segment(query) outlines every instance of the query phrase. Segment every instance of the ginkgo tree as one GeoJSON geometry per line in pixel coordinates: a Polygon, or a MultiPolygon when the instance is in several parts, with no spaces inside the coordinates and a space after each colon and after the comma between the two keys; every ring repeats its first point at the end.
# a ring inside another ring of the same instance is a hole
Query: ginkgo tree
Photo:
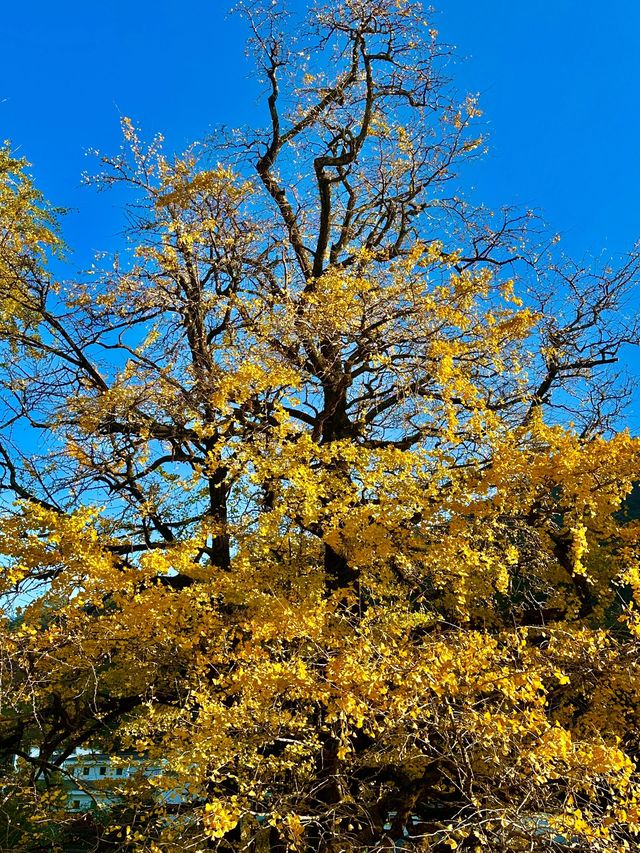
{"type": "Polygon", "coordinates": [[[246,4],[251,49],[265,90],[265,127],[210,139],[175,157],[125,119],[121,152],[100,158],[99,186],[123,185],[130,200],[128,242],[107,269],[65,275],[56,215],[34,187],[26,166],[5,147],[0,154],[1,489],[0,747],[3,752],[0,850],[70,849],[77,817],[67,811],[64,761],[80,747],[134,758],[138,773],[109,782],[109,797],[96,795],[93,850],[317,851],[448,850],[535,851],[566,847],[592,851],[635,850],[640,836],[639,525],[625,516],[624,503],[640,475],[640,442],[619,428],[627,388],[612,366],[639,329],[631,311],[640,261],[635,253],[617,268],[586,269],[569,261],[529,213],[480,209],[462,197],[457,170],[485,148],[474,98],[458,100],[443,73],[448,56],[427,12],[408,0],[344,0],[312,9],[294,25],[278,3],[246,4]]]}

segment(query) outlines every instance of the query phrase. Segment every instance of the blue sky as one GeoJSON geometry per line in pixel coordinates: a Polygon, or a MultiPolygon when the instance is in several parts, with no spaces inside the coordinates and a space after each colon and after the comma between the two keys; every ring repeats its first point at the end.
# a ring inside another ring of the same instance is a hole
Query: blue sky
{"type": "MultiPolygon", "coordinates": [[[[162,130],[170,147],[181,148],[221,123],[234,126],[260,121],[263,117],[244,51],[244,30],[239,19],[226,17],[226,0],[107,0],[101,3],[76,0],[27,0],[4,7],[0,32],[0,133],[31,161],[38,184],[53,203],[71,208],[63,230],[80,263],[97,250],[110,248],[122,222],[113,197],[99,196],[81,185],[81,172],[92,166],[84,153],[90,146],[113,152],[119,144],[119,115],[129,115],[150,134],[162,130]]],[[[516,203],[540,210],[553,230],[562,234],[564,248],[575,256],[600,255],[603,250],[617,255],[629,249],[640,236],[640,4],[623,1],[567,0],[441,0],[436,24],[444,40],[456,45],[461,60],[452,71],[460,92],[479,92],[492,152],[471,173],[477,196],[490,205],[516,203]]],[[[634,372],[637,355],[627,356],[634,372]]]]}
{"type": "Polygon", "coordinates": [[[491,141],[491,157],[478,169],[476,183],[488,201],[510,200],[540,208],[554,229],[562,233],[566,249],[576,254],[599,253],[603,247],[615,253],[628,250],[640,236],[640,4],[618,0],[603,5],[592,0],[529,0],[525,2],[445,0],[440,17],[442,34],[458,45],[458,53],[469,58],[457,68],[457,78],[465,88],[480,92],[491,141]]]}

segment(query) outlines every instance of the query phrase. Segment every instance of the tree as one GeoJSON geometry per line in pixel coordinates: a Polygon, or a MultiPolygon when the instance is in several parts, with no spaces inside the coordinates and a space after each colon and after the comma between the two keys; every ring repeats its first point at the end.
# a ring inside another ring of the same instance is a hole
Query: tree
{"type": "MultiPolygon", "coordinates": [[[[620,268],[591,271],[567,261],[528,213],[479,209],[459,196],[456,170],[482,150],[474,98],[457,103],[442,72],[449,53],[419,6],[405,0],[346,0],[313,9],[294,31],[278,4],[245,8],[257,65],[267,87],[268,126],[261,133],[220,136],[173,158],[163,154],[161,137],[146,145],[127,119],[121,153],[103,157],[99,185],[123,184],[130,194],[130,248],[114,258],[112,268],[59,282],[47,257],[61,248],[55,217],[8,148],[2,153],[0,270],[3,407],[1,552],[3,602],[0,737],[15,814],[36,808],[38,827],[65,820],[56,790],[57,771],[76,746],[132,751],[165,773],[140,777],[122,788],[127,811],[114,811],[107,835],[123,850],[375,851],[404,850],[551,850],[562,836],[584,850],[619,851],[636,845],[639,819],[638,736],[638,524],[618,512],[640,474],[640,443],[616,428],[627,389],[612,369],[622,346],[637,339],[638,322],[627,315],[640,261],[633,253],[620,268]]],[[[32,822],[18,849],[37,847],[32,822]]]]}

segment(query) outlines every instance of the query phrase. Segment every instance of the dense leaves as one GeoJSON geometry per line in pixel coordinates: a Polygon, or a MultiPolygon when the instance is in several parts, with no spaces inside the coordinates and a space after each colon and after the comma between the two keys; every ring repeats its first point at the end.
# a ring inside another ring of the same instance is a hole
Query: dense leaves
{"type": "Polygon", "coordinates": [[[610,370],[622,346],[638,338],[628,307],[639,269],[635,254],[618,269],[584,270],[562,257],[528,214],[479,210],[460,198],[455,171],[483,146],[474,99],[457,104],[442,73],[447,53],[417,4],[350,0],[316,9],[294,27],[276,4],[245,9],[257,65],[267,86],[267,129],[208,141],[177,158],[163,153],[161,137],[146,145],[128,119],[121,153],[103,157],[99,185],[125,184],[130,197],[130,243],[109,266],[66,281],[53,276],[50,255],[60,247],[53,219],[19,161],[5,149],[0,164],[2,397],[1,648],[2,850],[69,849],[79,819],[66,810],[63,760],[80,746],[137,757],[141,773],[110,785],[120,802],[107,808],[96,787],[96,818],[80,827],[96,849],[333,851],[426,850],[547,851],[570,841],[576,850],[633,850],[640,832],[638,555],[640,527],[621,510],[640,474],[640,442],[618,428],[625,383],[610,370]]]}

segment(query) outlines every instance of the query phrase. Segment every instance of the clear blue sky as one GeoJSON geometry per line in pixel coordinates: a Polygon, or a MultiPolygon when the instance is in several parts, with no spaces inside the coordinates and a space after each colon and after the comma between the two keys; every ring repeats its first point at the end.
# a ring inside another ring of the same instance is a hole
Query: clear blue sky
{"type": "MultiPolygon", "coordinates": [[[[219,124],[236,125],[262,120],[255,81],[248,79],[249,66],[244,56],[244,30],[238,18],[226,18],[227,0],[57,0],[27,0],[5,5],[0,26],[0,132],[31,161],[38,184],[53,203],[78,210],[67,217],[64,232],[79,261],[88,259],[94,250],[109,249],[122,223],[112,199],[81,187],[80,173],[92,165],[83,153],[90,146],[113,152],[119,144],[119,115],[129,115],[150,134],[162,130],[170,147],[181,148],[219,124]]],[[[562,234],[564,249],[577,256],[629,250],[640,234],[640,2],[612,0],[607,4],[593,0],[433,0],[439,8],[436,25],[445,40],[457,46],[459,56],[466,59],[453,70],[460,91],[479,92],[491,146],[491,155],[472,172],[477,195],[491,206],[513,202],[541,210],[553,230],[562,234]]]]}

